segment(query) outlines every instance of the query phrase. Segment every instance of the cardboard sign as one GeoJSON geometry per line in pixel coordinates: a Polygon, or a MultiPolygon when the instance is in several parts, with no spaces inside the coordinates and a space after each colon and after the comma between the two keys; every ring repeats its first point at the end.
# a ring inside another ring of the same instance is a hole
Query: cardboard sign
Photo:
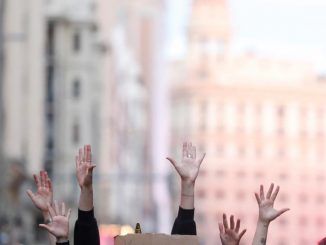
{"type": "Polygon", "coordinates": [[[129,234],[125,236],[119,236],[115,237],[115,245],[199,245],[199,241],[197,237],[198,236],[182,235],[175,235],[155,234],[129,234]]]}

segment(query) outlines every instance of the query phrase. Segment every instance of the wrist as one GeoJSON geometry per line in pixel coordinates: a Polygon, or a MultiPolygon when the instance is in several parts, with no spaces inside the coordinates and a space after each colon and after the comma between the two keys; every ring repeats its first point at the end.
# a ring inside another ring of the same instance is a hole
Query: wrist
{"type": "Polygon", "coordinates": [[[259,217],[257,224],[258,222],[258,225],[268,228],[268,227],[270,223],[270,221],[261,219],[259,217]]]}
{"type": "Polygon", "coordinates": [[[57,243],[64,243],[69,241],[68,238],[68,236],[63,236],[65,237],[57,237],[57,243]]]}
{"type": "Polygon", "coordinates": [[[91,185],[87,185],[89,186],[80,186],[82,192],[93,192],[93,186],[91,185]]]}
{"type": "Polygon", "coordinates": [[[51,216],[50,218],[50,215],[48,211],[43,211],[42,209],[42,214],[44,221],[46,221],[50,220],[51,216]]]}
{"type": "Polygon", "coordinates": [[[186,196],[194,196],[194,182],[193,184],[186,182],[182,182],[181,185],[181,195],[186,196]]]}

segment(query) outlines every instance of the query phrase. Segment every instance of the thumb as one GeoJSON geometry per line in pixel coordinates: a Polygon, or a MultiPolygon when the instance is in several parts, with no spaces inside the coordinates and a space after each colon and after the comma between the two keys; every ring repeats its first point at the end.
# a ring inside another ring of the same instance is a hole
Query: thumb
{"type": "Polygon", "coordinates": [[[29,189],[26,191],[27,194],[30,198],[35,205],[35,196],[33,192],[29,189]]]}
{"type": "Polygon", "coordinates": [[[224,231],[223,226],[223,224],[221,222],[218,222],[219,230],[221,235],[224,231]]]}
{"type": "Polygon", "coordinates": [[[283,209],[282,209],[277,212],[277,216],[275,217],[278,217],[284,213],[290,210],[289,208],[285,208],[283,209]]]}
{"type": "Polygon", "coordinates": [[[41,227],[45,229],[50,232],[52,231],[51,227],[49,225],[43,224],[39,224],[39,227],[41,227]]]}
{"type": "Polygon", "coordinates": [[[203,153],[201,158],[199,160],[199,167],[201,165],[206,155],[206,153],[203,153]]]}
{"type": "Polygon", "coordinates": [[[92,174],[93,170],[96,166],[95,164],[91,164],[88,168],[88,173],[91,174],[92,174]]]}
{"type": "Polygon", "coordinates": [[[174,159],[167,157],[166,158],[176,169],[177,163],[174,159]]]}

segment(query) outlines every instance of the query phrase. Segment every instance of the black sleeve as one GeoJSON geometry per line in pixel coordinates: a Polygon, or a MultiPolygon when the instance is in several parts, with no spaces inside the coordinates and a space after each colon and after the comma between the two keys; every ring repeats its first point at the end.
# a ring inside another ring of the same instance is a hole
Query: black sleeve
{"type": "Polygon", "coordinates": [[[196,228],[196,224],[194,220],[194,209],[184,209],[180,207],[179,208],[178,215],[174,222],[174,223],[171,234],[188,235],[197,235],[196,228]]]}
{"type": "Polygon", "coordinates": [[[69,245],[69,241],[61,243],[56,242],[58,243],[55,244],[60,245],[69,245]]]}
{"type": "Polygon", "coordinates": [[[100,240],[98,227],[97,222],[94,215],[94,210],[88,211],[86,211],[78,210],[78,218],[75,224],[74,235],[74,244],[77,245],[98,245],[100,244],[100,240]]]}
{"type": "Polygon", "coordinates": [[[326,245],[326,238],[322,239],[322,240],[318,242],[318,245],[326,245]]]}

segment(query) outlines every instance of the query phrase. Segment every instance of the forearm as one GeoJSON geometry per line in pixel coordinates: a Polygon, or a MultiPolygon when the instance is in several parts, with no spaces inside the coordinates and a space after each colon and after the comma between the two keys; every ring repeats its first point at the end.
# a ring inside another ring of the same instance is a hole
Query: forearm
{"type": "Polygon", "coordinates": [[[189,182],[181,180],[181,194],[180,207],[184,209],[194,209],[194,190],[195,182],[189,182]]]}
{"type": "MultiPolygon", "coordinates": [[[[44,219],[44,223],[46,224],[50,222],[50,218],[51,218],[48,212],[44,211],[42,211],[43,219],[44,219]]],[[[56,240],[57,240],[55,236],[53,236],[50,232],[46,232],[48,233],[49,243],[51,245],[56,245],[56,240]]]]}
{"type": "Polygon", "coordinates": [[[261,221],[258,220],[256,230],[253,241],[252,245],[266,245],[268,229],[269,225],[269,222],[265,222],[261,221]]]}
{"type": "Polygon", "coordinates": [[[83,187],[81,188],[81,192],[79,202],[79,209],[83,211],[89,211],[93,209],[93,190],[92,186],[88,187],[83,187]]]}

